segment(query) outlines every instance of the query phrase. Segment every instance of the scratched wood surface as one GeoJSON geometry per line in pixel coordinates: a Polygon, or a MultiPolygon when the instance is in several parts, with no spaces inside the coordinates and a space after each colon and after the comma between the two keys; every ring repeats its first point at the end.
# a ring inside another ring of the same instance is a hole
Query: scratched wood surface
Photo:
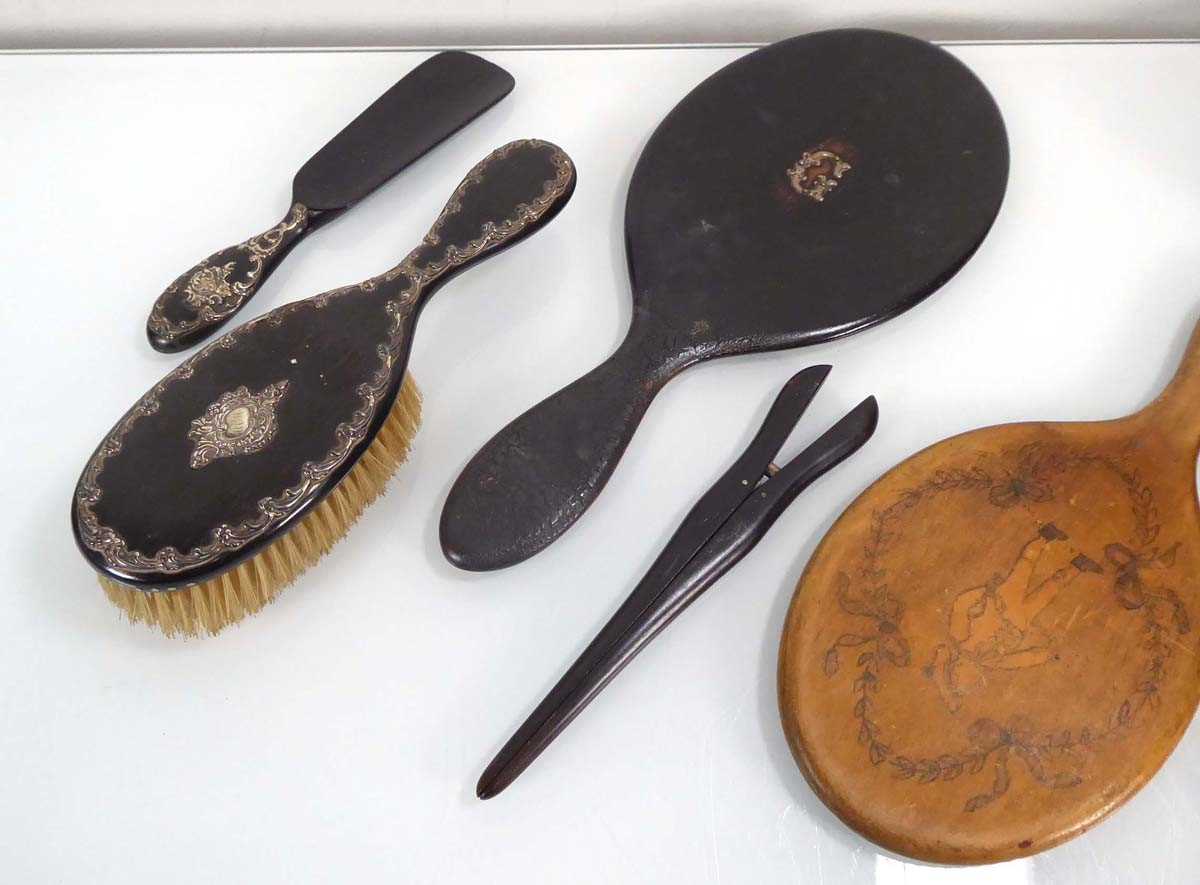
{"type": "Polygon", "coordinates": [[[782,720],[793,754],[814,789],[844,822],[879,844],[918,859],[955,863],[991,862],[1038,852],[1080,833],[1116,809],[1158,770],[1188,726],[1200,696],[1196,651],[1200,630],[1200,520],[1193,480],[1200,436],[1200,329],[1195,331],[1176,377],[1158,399],[1130,417],[1100,422],[1012,424],[980,429],[934,444],[886,473],[847,509],[820,544],[796,588],[785,626],[778,665],[782,720]]]}

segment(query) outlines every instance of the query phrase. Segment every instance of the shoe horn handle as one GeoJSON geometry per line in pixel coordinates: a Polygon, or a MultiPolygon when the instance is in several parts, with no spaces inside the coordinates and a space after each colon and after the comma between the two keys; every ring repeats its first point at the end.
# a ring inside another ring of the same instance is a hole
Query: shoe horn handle
{"type": "Polygon", "coordinates": [[[286,217],[273,227],[240,243],[214,253],[178,277],[156,300],[147,321],[147,335],[152,347],[161,352],[178,352],[206,338],[232,318],[254,295],[286,255],[309,233],[345,210],[315,211],[298,202],[293,204],[286,217]]]}

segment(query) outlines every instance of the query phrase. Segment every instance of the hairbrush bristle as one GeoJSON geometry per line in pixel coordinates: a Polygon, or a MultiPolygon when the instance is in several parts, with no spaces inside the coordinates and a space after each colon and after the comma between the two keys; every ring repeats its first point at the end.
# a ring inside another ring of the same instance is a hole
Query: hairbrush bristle
{"type": "Polygon", "coordinates": [[[410,376],[406,375],[399,393],[380,430],[359,460],[326,497],[305,515],[299,523],[244,562],[214,578],[178,588],[146,592],[99,575],[99,582],[110,600],[125,612],[129,620],[158,626],[167,636],[212,634],[260,610],[309,567],[316,563],[351,527],[364,509],[380,495],[392,474],[405,461],[420,420],[421,396],[410,376]]]}

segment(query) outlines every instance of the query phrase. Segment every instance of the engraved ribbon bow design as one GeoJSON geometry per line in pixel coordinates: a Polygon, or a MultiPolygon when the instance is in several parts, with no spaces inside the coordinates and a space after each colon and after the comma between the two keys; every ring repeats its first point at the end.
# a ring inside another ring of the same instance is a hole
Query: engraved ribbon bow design
{"type": "Polygon", "coordinates": [[[1167,588],[1152,588],[1147,586],[1142,577],[1142,569],[1160,569],[1169,568],[1174,564],[1178,543],[1160,554],[1156,549],[1140,555],[1122,543],[1115,543],[1105,546],[1104,553],[1106,560],[1115,567],[1117,572],[1113,587],[1118,601],[1125,608],[1131,610],[1139,609],[1151,599],[1160,599],[1173,607],[1172,615],[1179,633],[1183,634],[1190,630],[1190,621],[1186,611],[1174,590],[1167,588]]]}
{"type": "Polygon", "coordinates": [[[1048,485],[1031,470],[1023,470],[993,485],[989,491],[989,502],[998,507],[1007,508],[1021,501],[1027,501],[1033,503],[1043,503],[1053,498],[1053,493],[1048,485]]]}

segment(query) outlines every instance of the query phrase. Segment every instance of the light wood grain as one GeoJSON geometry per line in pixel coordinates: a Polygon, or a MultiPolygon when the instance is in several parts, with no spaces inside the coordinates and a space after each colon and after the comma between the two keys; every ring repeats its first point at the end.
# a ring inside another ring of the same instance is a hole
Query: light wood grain
{"type": "Polygon", "coordinates": [[[1200,439],[1200,329],[1196,330],[1175,378],[1157,400],[1130,417],[1102,422],[1012,424],[976,430],[933,445],[887,472],[846,510],[821,542],[795,590],[779,651],[779,699],[783,725],[795,758],[815,791],[845,823],[880,845],[919,859],[955,863],[991,862],[1031,854],[1076,836],[1118,808],[1158,770],[1181,737],[1200,699],[1195,617],[1200,616],[1200,520],[1194,478],[1200,439]]]}

